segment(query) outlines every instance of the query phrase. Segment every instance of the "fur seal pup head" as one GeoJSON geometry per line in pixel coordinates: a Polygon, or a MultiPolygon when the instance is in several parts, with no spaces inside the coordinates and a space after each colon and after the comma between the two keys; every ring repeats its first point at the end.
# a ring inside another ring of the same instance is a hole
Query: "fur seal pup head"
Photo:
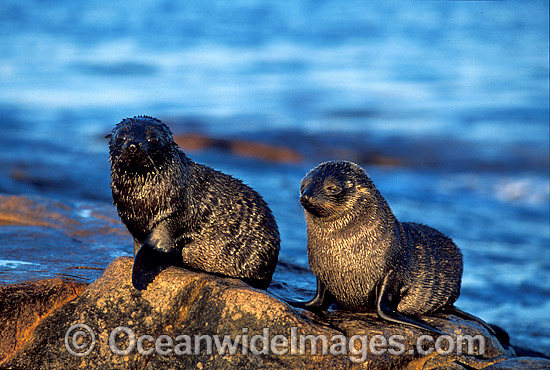
{"type": "Polygon", "coordinates": [[[135,174],[145,174],[151,172],[158,172],[160,167],[165,164],[169,158],[177,155],[177,144],[173,141],[172,133],[168,127],[158,119],[147,116],[139,116],[131,118],[126,118],[116,125],[111,134],[106,136],[110,139],[109,146],[111,161],[111,167],[113,171],[125,171],[128,175],[135,174]]]}
{"type": "Polygon", "coordinates": [[[348,222],[360,215],[383,211],[386,221],[392,222],[393,215],[387,204],[364,169],[356,164],[348,161],[329,161],[319,165],[306,174],[301,182],[300,193],[300,202],[306,212],[306,217],[309,224],[323,223],[337,221],[337,223],[348,222]]]}
{"type": "MultiPolygon", "coordinates": [[[[314,217],[330,219],[342,215],[350,205],[356,203],[358,190],[355,186],[355,181],[341,172],[336,165],[330,163],[323,167],[318,167],[309,172],[301,182],[300,195],[300,202],[306,211],[314,217]]],[[[349,171],[356,171],[355,167],[347,165],[349,171]]]]}
{"type": "Polygon", "coordinates": [[[126,118],[116,125],[110,135],[111,187],[113,199],[120,217],[134,239],[134,262],[132,278],[133,285],[139,290],[145,289],[163,269],[175,265],[241,279],[256,287],[266,289],[269,284],[277,262],[280,241],[277,225],[268,206],[258,193],[235,178],[190,160],[177,146],[168,127],[158,119],[147,116],[138,116],[131,118],[126,118]]]}

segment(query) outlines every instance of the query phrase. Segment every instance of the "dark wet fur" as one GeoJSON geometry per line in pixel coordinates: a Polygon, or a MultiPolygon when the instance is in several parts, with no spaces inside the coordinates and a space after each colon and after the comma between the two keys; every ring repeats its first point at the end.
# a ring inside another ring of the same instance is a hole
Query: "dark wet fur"
{"type": "Polygon", "coordinates": [[[390,271],[394,274],[391,299],[396,304],[396,311],[413,316],[434,312],[443,307],[451,306],[459,296],[463,265],[461,252],[451,239],[431,227],[415,223],[401,223],[396,219],[387,203],[362,168],[350,162],[337,161],[323,163],[308,173],[302,181],[300,200],[306,211],[309,262],[311,270],[326,287],[339,306],[354,311],[366,311],[376,308],[376,288],[390,271]]]}
{"type": "Polygon", "coordinates": [[[159,271],[171,264],[188,267],[224,276],[240,278],[257,287],[265,289],[269,284],[277,263],[280,239],[276,223],[267,205],[258,193],[235,178],[191,161],[177,146],[168,127],[156,118],[144,116],[125,119],[115,126],[110,136],[111,184],[113,199],[121,219],[134,238],[134,254],[138,252],[144,243],[148,244],[150,250],[139,252],[139,266],[134,266],[134,272],[138,271],[134,279],[141,288],[145,288],[159,271]],[[147,270],[142,277],[138,274],[142,269],[147,270]],[[175,255],[173,262],[170,253],[175,255]],[[167,250],[169,255],[162,255],[167,250]]]}

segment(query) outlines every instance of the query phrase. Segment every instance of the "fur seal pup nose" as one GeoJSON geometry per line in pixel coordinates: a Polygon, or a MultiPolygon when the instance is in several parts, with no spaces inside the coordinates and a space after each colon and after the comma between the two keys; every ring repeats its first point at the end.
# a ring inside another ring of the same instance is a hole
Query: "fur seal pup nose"
{"type": "Polygon", "coordinates": [[[463,264],[461,252],[451,239],[429,226],[406,222],[400,223],[363,168],[354,163],[345,161],[331,161],[320,164],[306,175],[301,182],[300,202],[304,208],[307,225],[307,249],[310,267],[317,279],[317,294],[310,302],[289,302],[296,306],[311,309],[326,309],[334,302],[346,309],[359,312],[375,309],[382,319],[419,328],[438,334],[444,334],[418,317],[419,316],[447,309],[454,314],[467,319],[475,320],[491,331],[490,327],[481,320],[460,310],[453,306],[460,293],[463,264]]]}
{"type": "Polygon", "coordinates": [[[111,167],[111,187],[113,200],[121,219],[134,239],[134,260],[132,282],[136,289],[144,290],[162,270],[173,265],[196,269],[219,275],[241,279],[257,288],[266,289],[270,283],[277,263],[280,241],[277,225],[268,206],[258,193],[235,178],[190,160],[177,146],[168,127],[158,119],[146,115],[123,119],[108,136],[111,167]]]}
{"type": "Polygon", "coordinates": [[[128,144],[128,149],[131,153],[135,153],[137,151],[138,147],[135,142],[134,144],[133,142],[128,144]]]}

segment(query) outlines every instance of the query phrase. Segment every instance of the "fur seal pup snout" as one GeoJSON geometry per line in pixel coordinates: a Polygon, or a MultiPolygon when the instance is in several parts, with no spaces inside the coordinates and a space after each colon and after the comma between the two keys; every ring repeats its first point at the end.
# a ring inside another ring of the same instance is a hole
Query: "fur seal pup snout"
{"type": "Polygon", "coordinates": [[[257,288],[266,289],[270,282],[277,263],[280,241],[277,225],[268,206],[258,193],[237,179],[208,167],[191,161],[177,146],[168,127],[158,119],[147,116],[137,116],[123,120],[115,126],[110,135],[109,147],[111,166],[111,187],[113,200],[121,219],[134,239],[134,262],[132,280],[134,287],[139,290],[145,289],[160,271],[172,265],[182,266],[228,277],[239,278],[257,288]]]}
{"type": "Polygon", "coordinates": [[[381,318],[393,322],[412,326],[440,334],[444,333],[421,320],[419,316],[447,309],[457,316],[478,321],[492,331],[483,321],[452,306],[460,294],[463,265],[461,252],[451,239],[429,226],[408,222],[400,223],[363,168],[351,162],[343,161],[329,161],[321,164],[309,172],[301,181],[300,202],[304,208],[307,225],[307,249],[310,267],[317,279],[317,295],[308,302],[291,302],[291,304],[308,309],[326,309],[334,302],[341,307],[353,311],[360,312],[375,309],[381,318]]]}

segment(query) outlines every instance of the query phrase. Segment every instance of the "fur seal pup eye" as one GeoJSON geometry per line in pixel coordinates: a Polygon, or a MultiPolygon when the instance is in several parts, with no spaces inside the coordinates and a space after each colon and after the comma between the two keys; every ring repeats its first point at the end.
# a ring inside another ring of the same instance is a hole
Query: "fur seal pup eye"
{"type": "Polygon", "coordinates": [[[443,333],[422,320],[418,316],[445,310],[463,318],[476,320],[492,332],[492,328],[481,320],[458,309],[453,305],[460,293],[463,265],[461,252],[451,239],[429,226],[407,222],[400,223],[363,168],[354,163],[345,161],[329,161],[321,164],[309,172],[301,182],[300,201],[304,208],[307,225],[307,249],[310,267],[317,279],[317,292],[315,297],[307,302],[288,302],[295,306],[315,310],[327,309],[332,303],[349,310],[360,312],[376,309],[380,318],[393,322],[419,328],[439,335],[443,333]]]}
{"type": "Polygon", "coordinates": [[[161,271],[172,265],[205,271],[217,275],[238,278],[257,288],[266,289],[270,282],[277,263],[280,240],[277,225],[268,206],[259,194],[239,180],[203,165],[193,162],[177,146],[168,127],[158,119],[146,115],[123,119],[108,136],[111,167],[111,187],[113,200],[121,219],[134,239],[134,259],[132,282],[136,289],[144,290],[161,271]]]}
{"type": "Polygon", "coordinates": [[[338,185],[338,184],[329,182],[329,183],[324,186],[324,189],[328,196],[336,196],[342,193],[343,188],[338,185]]]}
{"type": "Polygon", "coordinates": [[[147,138],[148,143],[153,147],[154,147],[158,146],[159,142],[159,138],[156,136],[152,136],[147,138]]]}
{"type": "Polygon", "coordinates": [[[125,132],[121,132],[116,135],[116,143],[117,145],[121,145],[125,140],[126,139],[125,134],[125,132]]]}

